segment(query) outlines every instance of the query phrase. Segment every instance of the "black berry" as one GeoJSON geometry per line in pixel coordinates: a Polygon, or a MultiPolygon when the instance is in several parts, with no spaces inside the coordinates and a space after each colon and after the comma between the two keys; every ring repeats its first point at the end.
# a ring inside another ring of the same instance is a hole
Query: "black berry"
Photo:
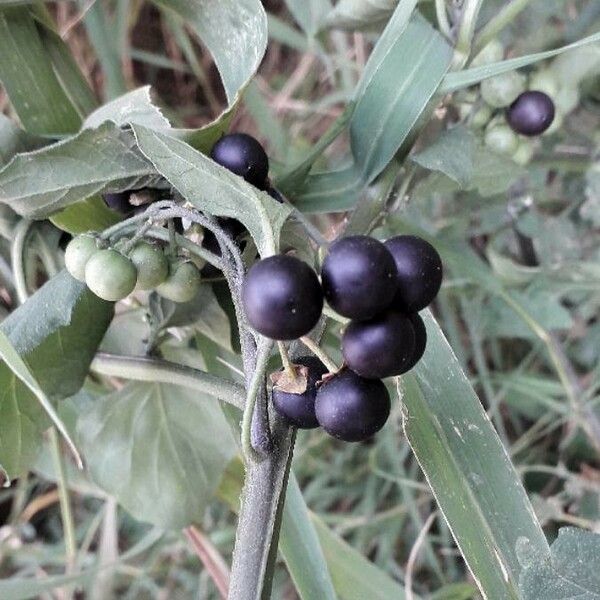
{"type": "Polygon", "coordinates": [[[383,381],[363,378],[349,369],[344,369],[326,381],[318,388],[315,406],[316,417],[319,423],[324,430],[335,438],[350,442],[360,441],[368,439],[383,427],[389,415],[390,409],[390,398],[383,381]]]}
{"type": "Polygon", "coordinates": [[[349,368],[364,378],[379,379],[399,375],[405,372],[415,350],[415,333],[413,325],[409,317],[397,312],[389,310],[367,321],[352,321],[345,331],[342,340],[342,350],[345,361],[349,368]]]}
{"type": "Polygon", "coordinates": [[[300,394],[286,392],[276,387],[273,388],[272,397],[273,404],[277,412],[281,415],[292,425],[298,428],[309,429],[318,427],[318,422],[315,413],[315,402],[317,390],[316,384],[322,377],[327,372],[327,368],[322,364],[320,360],[312,356],[306,356],[295,360],[295,364],[301,365],[307,367],[307,387],[306,391],[300,394]]]}
{"type": "Polygon", "coordinates": [[[102,194],[103,199],[106,205],[113,210],[121,214],[126,215],[133,213],[134,207],[129,203],[130,191],[125,191],[123,192],[102,194]]]}
{"type": "Polygon", "coordinates": [[[332,308],[341,315],[354,319],[367,319],[386,309],[391,303],[397,288],[396,270],[394,260],[390,253],[381,242],[371,237],[358,235],[343,238],[332,245],[322,265],[322,281],[325,297],[332,308]]]}
{"type": "Polygon", "coordinates": [[[510,105],[506,111],[506,119],[511,128],[517,133],[528,136],[534,136],[539,135],[548,129],[554,120],[555,112],[555,107],[551,98],[543,92],[539,91],[526,91],[519,95],[515,101],[510,105]]]}
{"type": "Polygon", "coordinates": [[[394,304],[395,309],[409,313],[416,312],[428,306],[436,296],[441,286],[443,273],[441,258],[433,246],[423,239],[415,236],[407,235],[400,235],[386,241],[385,245],[394,258],[397,269],[398,279],[398,286],[394,304]]]}
{"type": "Polygon", "coordinates": [[[213,147],[211,153],[211,158],[216,162],[232,172],[242,177],[251,184],[261,189],[265,189],[269,166],[268,157],[262,145],[253,137],[244,133],[235,133],[223,136],[213,147]]]}
{"type": "Polygon", "coordinates": [[[278,340],[295,339],[306,334],[315,326],[321,315],[323,304],[323,293],[316,274],[306,263],[294,257],[286,255],[278,255],[263,259],[254,264],[245,277],[242,290],[243,303],[249,322],[254,329],[267,337],[278,340]]]}
{"type": "Polygon", "coordinates": [[[417,364],[424,354],[426,347],[427,337],[426,328],[423,320],[419,314],[415,313],[408,315],[408,317],[412,323],[415,335],[415,345],[413,354],[405,368],[405,373],[411,369],[417,364]]]}

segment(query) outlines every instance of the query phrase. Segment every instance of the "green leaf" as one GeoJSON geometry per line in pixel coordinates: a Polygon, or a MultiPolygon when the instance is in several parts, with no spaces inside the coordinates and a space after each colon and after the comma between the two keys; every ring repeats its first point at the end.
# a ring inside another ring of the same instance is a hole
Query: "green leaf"
{"type": "Polygon", "coordinates": [[[286,6],[296,21],[307,35],[311,37],[315,35],[320,29],[325,17],[332,7],[331,6],[330,0],[285,0],[286,6]]]}
{"type": "MultiPolygon", "coordinates": [[[[87,374],[89,365],[112,318],[113,305],[98,298],[90,292],[84,284],[75,280],[67,272],[62,272],[48,282],[3,322],[0,328],[29,369],[42,390],[52,401],[73,395],[79,390],[87,374]]],[[[28,387],[19,380],[4,362],[0,364],[0,463],[11,477],[19,475],[27,468],[36,455],[43,431],[49,424],[46,414],[28,387]]]]}
{"type": "Polygon", "coordinates": [[[66,441],[75,458],[79,468],[83,468],[83,464],[79,453],[67,430],[47,396],[41,388],[27,365],[12,345],[10,340],[2,330],[0,330],[0,357],[13,374],[19,379],[37,399],[50,420],[66,441]]]}
{"type": "Polygon", "coordinates": [[[528,55],[457,72],[453,72],[446,75],[440,88],[440,93],[445,94],[476,84],[485,79],[532,64],[539,62],[573,49],[589,44],[595,43],[600,41],[600,33],[596,33],[571,44],[552,50],[528,55]]]}
{"type": "Polygon", "coordinates": [[[244,224],[254,239],[262,257],[276,252],[280,231],[292,209],[277,202],[267,194],[259,191],[240,177],[233,174],[185,143],[135,124],[133,127],[140,149],[156,168],[182,196],[200,210],[216,216],[223,216],[236,218],[244,224]]]}
{"type": "Polygon", "coordinates": [[[59,228],[72,234],[76,234],[91,231],[100,231],[107,228],[121,220],[122,216],[107,207],[107,206],[99,196],[94,196],[69,206],[61,211],[50,216],[50,221],[59,228]]]}
{"type": "Polygon", "coordinates": [[[81,115],[68,97],[55,74],[47,51],[43,44],[34,19],[27,8],[3,8],[0,12],[0,56],[11,58],[0,60],[0,79],[22,124],[27,131],[36,134],[56,135],[72,133],[78,130],[81,122],[81,115]]]}
{"type": "Polygon", "coordinates": [[[150,93],[150,86],[144,86],[115,98],[88,115],[83,124],[84,128],[94,129],[109,121],[118,126],[123,126],[135,123],[154,129],[161,129],[170,128],[170,123],[162,114],[160,110],[153,104],[150,93]]]}
{"type": "Polygon", "coordinates": [[[155,180],[155,171],[151,164],[138,152],[133,134],[129,131],[122,130],[109,122],[94,130],[86,129],[73,137],[34,152],[17,155],[0,173],[1,201],[11,206],[17,213],[29,218],[45,218],[59,210],[103,191],[142,187],[155,180]]]}
{"type": "Polygon", "coordinates": [[[600,600],[600,581],[598,574],[600,567],[600,535],[572,527],[561,528],[557,538],[553,543],[548,554],[536,552],[524,539],[519,542],[519,554],[523,564],[519,587],[522,600],[538,600],[542,599],[563,600],[600,600]]]}
{"type": "Polygon", "coordinates": [[[170,0],[154,0],[155,4],[176,14],[190,27],[195,31],[210,51],[219,70],[229,105],[234,104],[237,95],[256,71],[264,55],[268,38],[266,14],[259,0],[170,0]]]}
{"type": "Polygon", "coordinates": [[[470,600],[476,597],[477,590],[474,586],[468,583],[458,583],[454,584],[448,584],[438,590],[432,594],[429,600],[470,600]]]}
{"type": "Polygon", "coordinates": [[[328,27],[349,30],[357,30],[375,27],[385,22],[393,13],[396,7],[402,0],[340,0],[330,12],[327,16],[325,23],[328,27]]]}
{"type": "Polygon", "coordinates": [[[137,519],[152,523],[164,529],[178,529],[203,520],[205,508],[217,486],[224,470],[237,450],[235,441],[219,405],[213,398],[178,386],[159,384],[131,383],[120,390],[106,396],[95,403],[94,408],[80,419],[78,425],[79,440],[87,460],[92,478],[99,486],[118,499],[119,503],[137,519]]]}
{"type": "Polygon", "coordinates": [[[339,170],[312,174],[308,176],[301,191],[293,196],[293,203],[300,210],[307,213],[340,212],[348,210],[354,206],[362,190],[362,184],[360,175],[355,167],[352,165],[339,170]]]}
{"type": "Polygon", "coordinates": [[[521,569],[516,553],[517,539],[526,538],[533,547],[542,552],[547,551],[547,542],[518,476],[501,442],[438,325],[427,310],[424,314],[427,330],[428,344],[424,357],[415,368],[414,374],[404,377],[401,393],[405,411],[403,422],[405,433],[462,553],[484,597],[498,600],[519,598],[517,588],[521,569]]]}
{"type": "Polygon", "coordinates": [[[337,600],[327,563],[314,526],[310,519],[309,512],[296,479],[291,475],[287,486],[279,546],[297,591],[302,600],[337,600]]]}
{"type": "Polygon", "coordinates": [[[45,145],[48,141],[28,133],[20,128],[4,115],[0,114],[0,167],[2,167],[12,159],[16,154],[33,150],[45,145]]]}
{"type": "Polygon", "coordinates": [[[411,3],[401,3],[386,27],[367,64],[356,94],[356,105],[350,124],[351,147],[354,160],[363,181],[367,183],[373,180],[389,162],[412,132],[417,121],[429,103],[450,65],[452,50],[437,31],[421,18],[415,19],[407,24],[406,20],[412,9],[411,3]]]}
{"type": "Polygon", "coordinates": [[[448,130],[443,131],[440,135],[432,144],[416,154],[412,155],[411,159],[421,166],[432,171],[439,171],[455,181],[460,185],[464,187],[471,181],[474,169],[475,139],[472,133],[465,126],[459,125],[448,130]]]}
{"type": "MultiPolygon", "coordinates": [[[[402,600],[406,597],[404,588],[353,548],[324,524],[316,515],[312,514],[311,520],[317,532],[333,581],[336,592],[341,600],[402,600]]],[[[419,596],[414,592],[412,596],[414,600],[419,600],[419,596]]]]}
{"type": "Polygon", "coordinates": [[[90,113],[98,106],[98,102],[93,91],[79,67],[71,50],[55,29],[52,19],[46,8],[38,4],[33,8],[39,33],[44,47],[48,54],[56,76],[69,99],[80,115],[85,115],[90,113]]]}

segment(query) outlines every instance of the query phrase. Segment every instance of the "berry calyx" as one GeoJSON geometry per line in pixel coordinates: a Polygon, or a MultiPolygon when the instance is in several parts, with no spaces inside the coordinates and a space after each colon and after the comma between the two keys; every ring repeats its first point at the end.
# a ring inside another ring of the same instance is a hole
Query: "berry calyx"
{"type": "Polygon", "coordinates": [[[418,313],[414,313],[407,316],[412,322],[415,335],[415,344],[413,354],[409,361],[405,367],[405,372],[406,372],[413,368],[419,361],[422,357],[426,349],[427,337],[426,328],[423,320],[418,313]]]}
{"type": "Polygon", "coordinates": [[[133,249],[129,256],[137,270],[137,278],[136,289],[141,290],[149,290],[153,289],[165,281],[169,272],[169,264],[164,252],[160,247],[144,242],[139,242],[133,249]]]}
{"type": "Polygon", "coordinates": [[[413,325],[409,317],[397,312],[390,310],[367,321],[352,321],[345,331],[342,338],[342,352],[346,363],[348,367],[362,377],[373,379],[381,379],[402,374],[408,370],[410,362],[415,352],[415,333],[413,325]]]}
{"type": "Polygon", "coordinates": [[[339,314],[352,319],[368,319],[385,309],[391,304],[397,289],[397,275],[394,260],[389,251],[382,243],[375,239],[364,235],[358,235],[340,239],[331,246],[322,266],[321,274],[324,293],[329,305],[339,314]]]}
{"type": "Polygon", "coordinates": [[[349,369],[344,369],[321,384],[317,391],[317,395],[315,403],[315,413],[320,426],[328,433],[334,437],[343,441],[354,442],[368,439],[383,427],[390,413],[390,398],[386,388],[382,381],[373,379],[364,379],[349,369]]]}
{"type": "Polygon", "coordinates": [[[170,267],[168,276],[161,284],[156,287],[156,291],[160,296],[177,303],[183,303],[191,301],[198,293],[201,281],[200,273],[195,265],[189,261],[173,263],[170,267]]]}
{"type": "Polygon", "coordinates": [[[249,183],[260,189],[265,188],[269,167],[268,157],[262,145],[253,137],[244,133],[234,133],[222,137],[213,147],[211,153],[211,158],[216,162],[230,171],[242,177],[249,183]]]}
{"type": "Polygon", "coordinates": [[[394,309],[408,313],[417,312],[426,307],[433,301],[440,289],[443,275],[442,262],[440,256],[433,246],[423,239],[413,235],[400,235],[389,239],[385,243],[386,248],[390,251],[395,261],[398,277],[398,286],[394,302],[394,309]]]}
{"type": "Polygon", "coordinates": [[[135,288],[137,277],[137,271],[131,260],[114,249],[107,249],[96,252],[88,261],[85,268],[85,281],[90,290],[99,297],[108,301],[118,301],[129,295],[135,288]]]}
{"type": "Polygon", "coordinates": [[[90,258],[99,251],[96,239],[92,235],[82,234],[72,239],[68,244],[65,251],[65,265],[69,273],[76,279],[80,281],[85,281],[85,271],[86,265],[90,258]]]}
{"type": "Polygon", "coordinates": [[[275,410],[287,420],[289,424],[298,428],[309,429],[318,427],[318,422],[315,413],[315,402],[317,391],[316,384],[328,370],[318,358],[311,356],[305,356],[297,359],[294,364],[306,367],[307,388],[303,393],[293,393],[274,387],[272,393],[272,400],[275,410]]]}
{"type": "Polygon", "coordinates": [[[551,98],[543,92],[539,91],[528,91],[519,95],[506,111],[506,119],[511,128],[517,133],[528,136],[533,136],[540,135],[548,129],[554,120],[555,112],[555,107],[551,98]]]}
{"type": "Polygon", "coordinates": [[[245,277],[242,289],[242,297],[244,308],[251,326],[259,333],[272,339],[283,340],[295,339],[307,334],[316,324],[320,317],[323,305],[323,293],[317,275],[309,265],[290,255],[278,255],[263,259],[254,264],[245,277]]]}

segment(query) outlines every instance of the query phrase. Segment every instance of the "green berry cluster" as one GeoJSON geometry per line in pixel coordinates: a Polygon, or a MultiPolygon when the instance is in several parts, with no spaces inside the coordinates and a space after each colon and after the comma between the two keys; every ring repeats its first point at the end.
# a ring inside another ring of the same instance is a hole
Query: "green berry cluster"
{"type": "Polygon", "coordinates": [[[91,234],[83,234],[74,238],[68,245],[65,252],[65,266],[73,277],[85,283],[94,294],[107,301],[117,301],[123,299],[136,290],[145,291],[155,290],[161,296],[174,302],[182,303],[192,300],[198,291],[200,284],[200,274],[196,266],[190,261],[180,258],[173,259],[167,256],[162,247],[143,241],[139,242],[126,254],[115,248],[102,248],[98,237],[91,234]]]}

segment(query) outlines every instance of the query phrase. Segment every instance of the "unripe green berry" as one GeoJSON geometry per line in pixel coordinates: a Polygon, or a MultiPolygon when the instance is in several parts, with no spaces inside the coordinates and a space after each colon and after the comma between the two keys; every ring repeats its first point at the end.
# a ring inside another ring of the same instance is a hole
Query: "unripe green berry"
{"type": "Polygon", "coordinates": [[[574,110],[579,103],[580,97],[579,89],[576,87],[572,87],[562,86],[553,98],[556,110],[562,114],[563,116],[568,114],[574,110]]]}
{"type": "Polygon", "coordinates": [[[156,288],[157,293],[163,297],[177,303],[182,303],[191,301],[196,295],[199,289],[201,279],[200,274],[197,268],[193,263],[187,261],[185,262],[172,264],[167,279],[156,288]]]}
{"type": "Polygon", "coordinates": [[[86,264],[93,255],[99,251],[96,238],[87,234],[83,234],[76,237],[69,242],[65,251],[65,265],[69,273],[76,279],[80,281],[85,281],[85,272],[86,264]]]}
{"type": "Polygon", "coordinates": [[[546,136],[551,135],[558,131],[562,127],[564,123],[564,113],[560,110],[556,109],[554,119],[551,125],[542,135],[546,136]]]}
{"type": "Polygon", "coordinates": [[[489,122],[492,117],[492,111],[490,107],[486,104],[481,104],[475,111],[472,117],[471,121],[471,125],[475,128],[482,128],[486,126],[489,122]]]}
{"type": "Polygon", "coordinates": [[[134,247],[129,256],[137,270],[137,278],[136,289],[141,290],[152,290],[166,280],[169,272],[169,264],[164,252],[160,247],[144,242],[140,242],[134,247]]]}
{"type": "Polygon", "coordinates": [[[513,160],[519,165],[524,166],[528,164],[531,160],[533,156],[535,149],[534,143],[528,139],[523,138],[519,140],[517,149],[512,156],[513,160]]]}
{"type": "Polygon", "coordinates": [[[525,90],[525,77],[516,71],[512,71],[484,80],[481,84],[480,89],[483,99],[491,106],[495,108],[500,108],[508,106],[525,90]]]}
{"type": "Polygon", "coordinates": [[[554,73],[549,69],[542,69],[533,73],[529,81],[528,89],[534,91],[539,91],[543,92],[555,100],[555,97],[559,89],[559,83],[554,73]]]}
{"type": "Polygon", "coordinates": [[[513,154],[517,150],[519,142],[517,135],[506,125],[496,125],[486,130],[484,140],[487,147],[496,152],[502,154],[513,154]]]}
{"type": "Polygon", "coordinates": [[[501,43],[496,39],[494,39],[486,45],[472,61],[471,66],[475,67],[489,64],[501,61],[504,55],[504,49],[501,43]]]}
{"type": "Polygon", "coordinates": [[[129,295],[135,288],[137,277],[136,268],[130,260],[119,252],[113,249],[106,249],[98,252],[91,257],[85,268],[85,281],[91,291],[99,297],[108,301],[118,301],[129,295]]]}

